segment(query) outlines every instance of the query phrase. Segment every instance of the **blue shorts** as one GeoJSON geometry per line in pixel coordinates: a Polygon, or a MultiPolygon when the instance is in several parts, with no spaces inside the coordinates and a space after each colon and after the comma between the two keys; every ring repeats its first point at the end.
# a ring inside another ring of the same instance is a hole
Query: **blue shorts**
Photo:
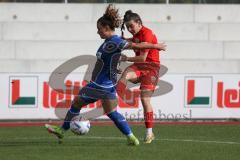
{"type": "Polygon", "coordinates": [[[115,87],[105,88],[97,85],[92,82],[89,83],[79,91],[79,96],[85,101],[83,102],[89,103],[93,103],[100,99],[116,99],[116,92],[115,87]]]}

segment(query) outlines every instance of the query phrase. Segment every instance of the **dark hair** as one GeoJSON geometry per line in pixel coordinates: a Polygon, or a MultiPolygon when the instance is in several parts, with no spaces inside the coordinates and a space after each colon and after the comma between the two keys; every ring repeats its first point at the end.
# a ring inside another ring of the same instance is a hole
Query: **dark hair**
{"type": "Polygon", "coordinates": [[[133,21],[138,22],[141,24],[142,24],[142,21],[140,17],[137,13],[135,13],[130,10],[128,10],[127,12],[126,10],[123,21],[121,28],[122,34],[123,36],[123,30],[125,30],[125,26],[124,26],[126,22],[133,20],[133,21]]]}
{"type": "Polygon", "coordinates": [[[120,26],[122,22],[121,18],[118,12],[119,10],[115,8],[115,6],[111,4],[109,4],[103,16],[98,19],[97,23],[99,23],[103,26],[108,26],[113,30],[115,30],[115,28],[121,27],[120,26]]]}

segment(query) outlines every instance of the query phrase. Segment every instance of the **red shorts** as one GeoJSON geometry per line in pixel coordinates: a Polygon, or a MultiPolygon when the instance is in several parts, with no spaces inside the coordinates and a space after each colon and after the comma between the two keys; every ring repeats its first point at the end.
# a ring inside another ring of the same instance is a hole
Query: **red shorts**
{"type": "Polygon", "coordinates": [[[159,75],[160,65],[155,63],[134,63],[133,65],[129,66],[135,73],[136,74],[138,78],[138,82],[142,84],[140,84],[140,89],[143,90],[145,89],[150,90],[155,90],[156,87],[159,79],[159,75]]]}

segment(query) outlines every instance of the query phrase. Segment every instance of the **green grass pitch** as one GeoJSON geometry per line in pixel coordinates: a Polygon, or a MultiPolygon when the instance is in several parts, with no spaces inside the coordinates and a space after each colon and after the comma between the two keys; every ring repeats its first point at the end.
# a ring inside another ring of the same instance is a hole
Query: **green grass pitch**
{"type": "Polygon", "coordinates": [[[155,125],[154,132],[157,139],[150,144],[143,144],[144,126],[136,125],[132,127],[135,134],[139,138],[141,142],[140,146],[135,147],[127,146],[125,137],[112,125],[105,126],[92,126],[89,134],[82,136],[76,136],[70,132],[66,134],[62,144],[58,144],[56,138],[52,135],[48,134],[44,127],[0,127],[0,160],[240,160],[240,125],[155,125]]]}

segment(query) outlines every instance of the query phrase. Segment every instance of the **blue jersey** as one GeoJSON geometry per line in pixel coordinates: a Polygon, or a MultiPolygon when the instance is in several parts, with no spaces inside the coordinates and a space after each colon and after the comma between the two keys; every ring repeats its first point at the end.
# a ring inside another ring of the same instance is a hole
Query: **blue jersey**
{"type": "Polygon", "coordinates": [[[102,87],[109,88],[115,86],[115,85],[117,81],[117,67],[121,53],[122,50],[127,46],[128,42],[120,37],[116,35],[113,35],[113,36],[105,40],[104,42],[99,48],[96,54],[97,58],[97,61],[94,69],[92,74],[92,78],[91,81],[97,85],[101,86],[102,87]]]}

